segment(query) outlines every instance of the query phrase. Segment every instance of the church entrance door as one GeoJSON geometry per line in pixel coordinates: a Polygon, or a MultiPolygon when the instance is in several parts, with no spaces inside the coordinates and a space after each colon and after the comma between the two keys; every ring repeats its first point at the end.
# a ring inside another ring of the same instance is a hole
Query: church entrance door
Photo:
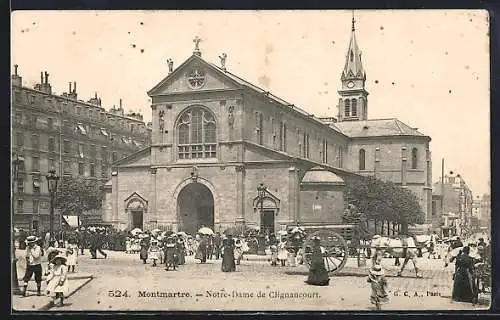
{"type": "Polygon", "coordinates": [[[264,210],[261,217],[262,221],[261,222],[261,226],[263,229],[265,233],[274,233],[275,231],[275,211],[273,210],[264,210]]]}
{"type": "Polygon", "coordinates": [[[132,228],[130,229],[138,228],[143,229],[143,211],[141,210],[135,210],[131,212],[132,214],[132,228]]]}
{"type": "Polygon", "coordinates": [[[213,230],[214,228],[214,198],[209,188],[200,183],[190,183],[183,188],[180,192],[177,199],[178,224],[179,226],[178,230],[194,235],[201,227],[205,226],[213,230]]]}

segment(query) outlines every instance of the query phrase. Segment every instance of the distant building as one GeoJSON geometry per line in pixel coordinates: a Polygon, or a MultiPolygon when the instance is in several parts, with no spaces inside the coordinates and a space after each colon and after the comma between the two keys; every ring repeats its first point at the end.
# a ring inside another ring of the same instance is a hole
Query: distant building
{"type": "Polygon", "coordinates": [[[480,201],[479,210],[479,219],[480,227],[484,230],[488,232],[490,232],[491,228],[491,195],[489,194],[485,194],[481,197],[480,201]]]}
{"type": "MultiPolygon", "coordinates": [[[[68,92],[58,95],[53,94],[47,72],[41,74],[40,82],[32,89],[22,85],[22,78],[18,73],[17,64],[12,79],[12,107],[11,111],[12,125],[11,141],[12,152],[21,156],[24,160],[20,167],[19,178],[14,187],[15,203],[13,217],[13,225],[28,230],[45,230],[49,228],[49,207],[50,199],[45,175],[53,168],[59,176],[68,175],[79,176],[106,181],[111,177],[111,163],[150,145],[151,128],[143,121],[143,115],[136,113],[125,113],[120,102],[119,108],[114,107],[107,111],[101,105],[101,99],[96,95],[85,102],[77,99],[76,83],[70,83],[68,92]]],[[[61,217],[55,217],[56,230],[61,221],[61,217]]],[[[94,216],[101,216],[101,213],[94,213],[94,216]]]]}
{"type": "Polygon", "coordinates": [[[435,182],[433,190],[433,214],[435,226],[439,225],[443,236],[461,235],[471,228],[472,220],[473,197],[472,192],[460,174],[450,173],[444,177],[443,181],[435,182]]]}

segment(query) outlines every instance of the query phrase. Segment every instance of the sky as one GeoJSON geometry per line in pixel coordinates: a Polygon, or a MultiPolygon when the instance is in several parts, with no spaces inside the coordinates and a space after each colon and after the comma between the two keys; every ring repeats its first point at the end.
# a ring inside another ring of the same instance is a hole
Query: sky
{"type": "MultiPolygon", "coordinates": [[[[151,120],[150,100],[146,93],[168,74],[167,58],[173,58],[175,68],[192,55],[195,35],[201,37],[200,49],[205,60],[219,64],[219,54],[227,53],[226,67],[229,71],[318,116],[336,116],[340,78],[351,32],[352,11],[213,11],[17,11],[13,13],[11,25],[11,50],[12,64],[18,64],[24,85],[31,87],[40,80],[40,71],[47,71],[53,91],[58,94],[68,91],[68,82],[76,81],[78,98],[86,101],[97,92],[107,110],[123,99],[124,111],[141,111],[147,122],[151,120]]],[[[358,45],[363,52],[362,61],[367,74],[368,118],[397,118],[432,138],[433,181],[438,181],[441,174],[441,160],[445,158],[445,172],[460,173],[475,195],[489,194],[490,168],[489,27],[487,11],[481,10],[362,10],[354,12],[358,45]]]]}

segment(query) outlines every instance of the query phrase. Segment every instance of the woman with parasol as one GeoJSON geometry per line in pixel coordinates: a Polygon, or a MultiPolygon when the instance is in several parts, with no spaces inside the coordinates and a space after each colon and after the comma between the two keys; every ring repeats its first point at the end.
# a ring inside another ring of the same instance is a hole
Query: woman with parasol
{"type": "Polygon", "coordinates": [[[221,271],[224,272],[232,272],[236,271],[236,267],[234,255],[234,243],[232,239],[225,236],[223,236],[222,239],[222,260],[221,271]]]}
{"type": "Polygon", "coordinates": [[[208,239],[209,235],[213,234],[213,232],[210,228],[204,227],[202,227],[198,232],[201,236],[200,235],[200,240],[197,251],[195,257],[195,259],[199,259],[202,263],[206,263],[207,257],[208,251],[207,253],[208,247],[208,239]]]}

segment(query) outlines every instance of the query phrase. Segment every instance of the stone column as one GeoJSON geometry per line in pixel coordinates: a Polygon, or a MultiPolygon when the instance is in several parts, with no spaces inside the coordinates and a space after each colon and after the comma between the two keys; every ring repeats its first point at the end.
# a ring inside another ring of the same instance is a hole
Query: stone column
{"type": "Polygon", "coordinates": [[[113,171],[111,175],[112,177],[112,201],[111,199],[112,205],[112,220],[117,221],[123,222],[119,215],[119,211],[118,204],[119,206],[118,200],[119,198],[118,173],[117,171],[113,171]]]}
{"type": "Polygon", "coordinates": [[[148,209],[148,213],[151,221],[155,228],[158,226],[158,215],[156,207],[157,198],[156,187],[157,168],[151,168],[150,182],[151,190],[151,194],[152,196],[150,200],[150,204],[148,209]]]}
{"type": "Polygon", "coordinates": [[[289,170],[289,192],[288,196],[289,208],[289,220],[293,220],[294,224],[300,221],[299,207],[300,201],[299,196],[300,188],[300,182],[298,178],[298,169],[295,167],[291,167],[289,170]]]}
{"type": "Polygon", "coordinates": [[[378,174],[380,170],[380,149],[381,148],[377,147],[375,149],[375,155],[374,172],[374,177],[377,178],[378,178],[378,174]]]}
{"type": "Polygon", "coordinates": [[[246,195],[244,182],[245,176],[245,167],[242,165],[235,166],[236,178],[236,190],[237,194],[236,198],[237,202],[235,224],[239,226],[245,225],[245,205],[246,195]]]}
{"type": "Polygon", "coordinates": [[[405,146],[402,147],[401,164],[401,185],[404,189],[406,187],[407,169],[407,150],[405,146]]]}

